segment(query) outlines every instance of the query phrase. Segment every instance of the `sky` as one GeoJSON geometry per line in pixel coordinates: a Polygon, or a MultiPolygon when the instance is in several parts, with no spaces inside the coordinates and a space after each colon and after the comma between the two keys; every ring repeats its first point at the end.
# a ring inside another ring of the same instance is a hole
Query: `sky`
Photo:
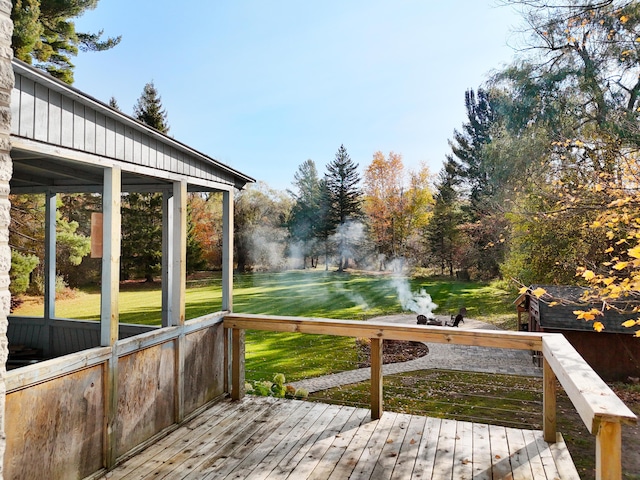
{"type": "Polygon", "coordinates": [[[170,136],[277,190],[293,189],[294,176],[300,165],[311,158],[322,176],[342,144],[363,173],[376,151],[400,153],[406,170],[417,170],[423,163],[436,175],[450,150],[448,141],[465,121],[464,94],[467,89],[477,89],[496,71],[515,60],[521,16],[511,7],[499,6],[495,0],[217,0],[213,1],[103,0],[76,21],[77,32],[104,32],[104,36],[123,36],[120,44],[110,51],[80,53],[75,59],[75,87],[106,103],[114,96],[123,112],[130,115],[147,82],[154,82],[166,111],[170,136]]]}

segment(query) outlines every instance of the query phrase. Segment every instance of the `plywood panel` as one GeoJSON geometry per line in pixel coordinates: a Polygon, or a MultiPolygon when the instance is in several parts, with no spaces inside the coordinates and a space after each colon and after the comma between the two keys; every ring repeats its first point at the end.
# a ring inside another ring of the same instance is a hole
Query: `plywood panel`
{"type": "MultiPolygon", "coordinates": [[[[85,107],[78,102],[74,102],[73,111],[73,147],[78,150],[85,150],[85,107]]],[[[65,124],[63,127],[68,128],[65,124]]]]}
{"type": "Polygon", "coordinates": [[[222,324],[186,335],[185,348],[184,385],[185,390],[184,399],[185,414],[187,415],[205,403],[223,394],[224,388],[224,337],[222,324]]]}
{"type": "Polygon", "coordinates": [[[173,342],[166,342],[120,358],[118,364],[118,408],[116,426],[117,438],[116,453],[120,456],[157,433],[174,423],[175,401],[175,351],[173,342]]]}
{"type": "Polygon", "coordinates": [[[73,128],[72,128],[74,120],[73,101],[66,97],[62,97],[61,134],[61,145],[67,147],[73,147],[73,128]]]}
{"type": "Polygon", "coordinates": [[[94,366],[61,378],[57,378],[7,395],[5,420],[6,424],[7,447],[4,457],[4,479],[58,479],[83,478],[102,468],[103,434],[103,416],[102,399],[103,395],[102,366],[94,366]]]}

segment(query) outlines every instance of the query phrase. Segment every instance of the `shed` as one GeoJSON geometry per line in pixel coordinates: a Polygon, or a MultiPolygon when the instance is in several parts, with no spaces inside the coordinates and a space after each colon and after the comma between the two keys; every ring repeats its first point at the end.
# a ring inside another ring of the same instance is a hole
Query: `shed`
{"type": "Polygon", "coordinates": [[[575,310],[587,310],[601,306],[581,300],[586,288],[577,286],[565,286],[533,285],[515,301],[517,306],[525,306],[529,317],[528,330],[534,332],[545,332],[562,333],[589,364],[603,379],[610,381],[618,381],[640,376],[640,339],[634,336],[635,330],[621,326],[625,320],[638,318],[638,314],[622,314],[612,309],[606,310],[598,320],[605,326],[601,333],[593,330],[593,322],[576,319],[575,310]],[[539,298],[531,292],[538,288],[542,288],[547,292],[539,298]]]}

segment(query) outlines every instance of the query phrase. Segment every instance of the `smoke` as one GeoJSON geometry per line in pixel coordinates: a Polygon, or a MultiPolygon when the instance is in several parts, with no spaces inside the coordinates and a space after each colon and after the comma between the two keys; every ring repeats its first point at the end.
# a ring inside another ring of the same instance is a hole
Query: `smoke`
{"type": "Polygon", "coordinates": [[[428,318],[433,317],[433,311],[438,308],[438,305],[433,302],[431,297],[424,288],[421,288],[419,292],[415,293],[411,291],[410,285],[406,277],[397,275],[392,278],[391,283],[397,292],[398,298],[403,310],[414,312],[419,315],[424,315],[428,318]]]}
{"type": "Polygon", "coordinates": [[[335,292],[340,294],[344,296],[352,302],[363,310],[367,311],[370,307],[362,295],[353,292],[344,287],[344,284],[340,282],[335,284],[335,292]]]}

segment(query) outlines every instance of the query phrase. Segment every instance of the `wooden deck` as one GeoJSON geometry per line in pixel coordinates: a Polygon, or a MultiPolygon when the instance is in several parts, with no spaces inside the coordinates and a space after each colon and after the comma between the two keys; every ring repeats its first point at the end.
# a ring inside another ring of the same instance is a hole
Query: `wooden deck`
{"type": "Polygon", "coordinates": [[[102,478],[117,479],[321,479],[503,479],[580,479],[568,451],[560,436],[555,444],[544,443],[541,432],[385,412],[380,420],[371,421],[371,410],[318,403],[249,396],[238,402],[226,400],[216,404],[166,437],[155,443],[102,478]]]}

